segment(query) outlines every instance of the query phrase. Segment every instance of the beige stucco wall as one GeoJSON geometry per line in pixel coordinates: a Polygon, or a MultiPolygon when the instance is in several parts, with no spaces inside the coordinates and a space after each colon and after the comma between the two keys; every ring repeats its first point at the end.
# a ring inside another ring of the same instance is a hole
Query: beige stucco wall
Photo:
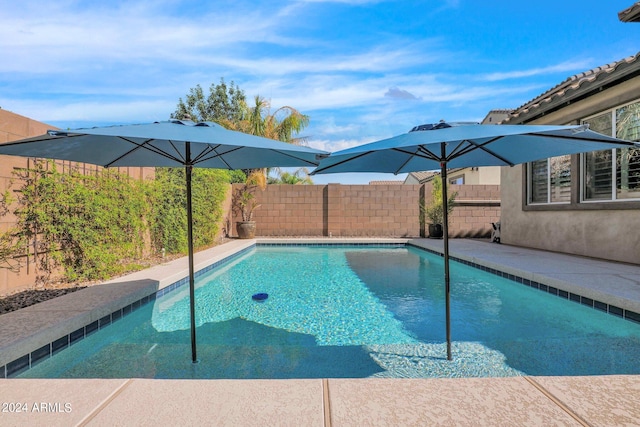
{"type": "Polygon", "coordinates": [[[464,185],[500,185],[500,166],[487,166],[489,167],[470,168],[466,168],[458,172],[452,173],[447,177],[451,180],[459,176],[464,175],[464,185]]]}
{"type": "Polygon", "coordinates": [[[484,167],[478,168],[478,172],[480,176],[478,184],[491,185],[501,185],[501,167],[495,166],[493,167],[484,167]]]}
{"type": "MultiPolygon", "coordinates": [[[[464,185],[500,185],[500,166],[488,166],[486,167],[473,168],[469,167],[448,172],[448,179],[452,180],[458,177],[464,176],[464,185]]],[[[420,184],[419,180],[410,174],[407,177],[404,184],[420,184]]]]}
{"type": "MultiPolygon", "coordinates": [[[[524,186],[523,179],[523,165],[510,168],[506,167],[501,168],[501,239],[503,243],[619,261],[640,264],[640,202],[632,202],[632,208],[619,209],[616,202],[602,203],[598,204],[598,209],[587,209],[579,204],[564,210],[542,210],[527,211],[523,209],[524,186]]],[[[635,77],[617,85],[604,88],[596,94],[581,100],[572,102],[557,111],[548,112],[536,120],[526,121],[526,124],[579,124],[581,120],[615,107],[640,100],[640,77],[635,77]]],[[[516,119],[512,124],[519,123],[516,119]]]]}
{"type": "Polygon", "coordinates": [[[640,212],[636,210],[581,210],[559,211],[522,211],[523,195],[522,189],[523,171],[522,166],[502,167],[501,180],[501,239],[503,243],[540,249],[632,263],[640,264],[640,212]]]}

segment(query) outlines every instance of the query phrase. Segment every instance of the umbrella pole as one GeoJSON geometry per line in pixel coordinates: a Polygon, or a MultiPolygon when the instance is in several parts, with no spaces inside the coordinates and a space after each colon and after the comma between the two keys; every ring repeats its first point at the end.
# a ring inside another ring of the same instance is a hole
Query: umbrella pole
{"type": "Polygon", "coordinates": [[[189,266],[189,285],[190,307],[191,344],[192,356],[192,363],[198,363],[196,347],[196,333],[195,310],[195,296],[194,273],[194,261],[193,238],[192,209],[192,172],[193,166],[189,163],[191,162],[190,149],[190,143],[186,141],[186,163],[185,167],[186,181],[187,205],[188,260],[189,266]]]}
{"type": "Polygon", "coordinates": [[[450,287],[449,264],[449,253],[448,230],[448,205],[447,182],[446,146],[446,142],[441,143],[441,170],[442,192],[443,222],[443,235],[444,257],[445,298],[446,314],[446,329],[447,351],[447,360],[452,360],[451,343],[450,307],[450,287]]]}

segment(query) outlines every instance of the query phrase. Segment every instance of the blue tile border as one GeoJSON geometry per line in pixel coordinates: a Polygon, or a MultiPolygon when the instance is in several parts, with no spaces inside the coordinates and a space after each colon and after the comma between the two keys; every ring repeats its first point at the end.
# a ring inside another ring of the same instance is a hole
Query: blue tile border
{"type": "Polygon", "coordinates": [[[51,357],[51,344],[48,344],[34,351],[30,355],[30,366],[32,367],[44,360],[51,357]]]}
{"type": "MultiPolygon", "coordinates": [[[[0,378],[13,378],[97,331],[112,324],[123,317],[164,295],[174,291],[189,283],[189,278],[185,277],[150,295],[146,296],[99,319],[45,345],[4,365],[0,365],[0,378]]],[[[464,264],[515,282],[607,313],[640,324],[640,314],[553,287],[456,257],[450,257],[451,260],[464,264]]],[[[348,243],[342,242],[311,243],[276,242],[272,243],[256,243],[207,266],[194,274],[195,279],[258,247],[383,247],[401,248],[408,246],[443,257],[443,253],[409,243],[371,242],[348,243]]]]}
{"type": "MultiPolygon", "coordinates": [[[[254,244],[207,266],[200,270],[194,273],[194,279],[199,277],[205,274],[238,257],[243,255],[252,250],[257,246],[254,244]]],[[[153,294],[148,297],[150,300],[155,299],[173,291],[189,283],[189,277],[185,277],[162,289],[153,294]]]]}
{"type": "Polygon", "coordinates": [[[335,241],[337,242],[308,243],[300,242],[301,243],[289,242],[273,242],[269,243],[265,242],[260,242],[256,243],[256,247],[390,247],[399,248],[406,247],[408,243],[386,242],[352,242],[354,243],[335,241]]]}
{"type": "Polygon", "coordinates": [[[99,325],[98,321],[95,321],[90,324],[85,326],[85,336],[88,336],[92,334],[97,331],[98,331],[99,327],[99,325]]]}
{"type": "Polygon", "coordinates": [[[27,370],[35,366],[42,361],[54,355],[89,336],[101,329],[113,323],[155,299],[147,296],[112,313],[101,318],[49,343],[42,347],[9,363],[5,366],[0,366],[0,378],[12,378],[27,370]]]}
{"type": "Polygon", "coordinates": [[[30,354],[27,354],[11,362],[6,365],[6,378],[12,378],[25,371],[30,368],[30,354]]]}
{"type": "Polygon", "coordinates": [[[51,343],[51,349],[52,355],[54,355],[61,351],[65,349],[69,346],[69,335],[66,335],[56,340],[51,343]]]}
{"type": "MultiPolygon", "coordinates": [[[[640,314],[630,310],[626,310],[606,303],[573,293],[562,290],[524,278],[507,273],[479,264],[456,257],[450,255],[449,259],[463,264],[513,281],[561,298],[569,300],[624,319],[636,323],[640,323],[640,314]]],[[[408,241],[407,245],[433,254],[442,257],[445,255],[437,251],[412,244],[408,241]]]]}
{"type": "Polygon", "coordinates": [[[625,318],[627,318],[635,322],[640,323],[640,314],[633,312],[625,310],[625,318]]]}

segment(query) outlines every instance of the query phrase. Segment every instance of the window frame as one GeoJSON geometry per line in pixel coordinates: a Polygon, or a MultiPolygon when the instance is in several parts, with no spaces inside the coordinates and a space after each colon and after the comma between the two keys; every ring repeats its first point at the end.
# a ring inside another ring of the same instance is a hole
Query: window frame
{"type": "MultiPolygon", "coordinates": [[[[521,189],[521,205],[522,211],[528,212],[539,211],[578,211],[601,210],[636,210],[640,209],[640,199],[636,199],[594,200],[584,200],[583,195],[584,188],[583,183],[584,178],[583,173],[584,169],[583,154],[573,154],[571,157],[571,175],[573,178],[571,181],[571,201],[568,203],[564,202],[546,203],[537,203],[533,204],[529,203],[529,194],[530,188],[529,177],[530,163],[525,163],[521,165],[522,176],[521,189]]],[[[609,111],[615,120],[615,110],[636,103],[640,103],[640,99],[635,99],[605,110],[592,114],[581,119],[579,118],[568,124],[577,124],[582,123],[586,120],[603,114],[609,111]]],[[[614,183],[612,191],[616,191],[616,186],[614,183]]],[[[615,130],[615,121],[611,128],[615,130]]],[[[613,157],[613,162],[615,162],[616,157],[613,157]]],[[[611,167],[616,167],[614,163],[611,167]]]]}
{"type": "MultiPolygon", "coordinates": [[[[571,188],[569,200],[553,201],[552,198],[553,189],[552,182],[552,176],[551,159],[557,157],[565,157],[563,156],[556,156],[554,157],[540,160],[546,160],[547,165],[546,172],[546,202],[532,202],[533,187],[532,184],[533,179],[531,171],[533,162],[528,162],[527,167],[526,180],[527,178],[526,195],[526,204],[533,206],[540,206],[564,204],[570,204],[573,190],[571,188]]],[[[573,168],[571,167],[573,160],[570,155],[569,165],[570,163],[570,177],[573,177],[573,168]]],[[[570,178],[570,187],[572,181],[570,178]]]]}
{"type": "Polygon", "coordinates": [[[465,175],[463,174],[461,175],[457,175],[450,178],[448,176],[448,183],[452,185],[464,185],[465,183],[465,175]],[[452,182],[454,181],[460,181],[458,182],[452,182]]]}
{"type": "MultiPolygon", "coordinates": [[[[597,203],[605,204],[629,202],[640,202],[640,197],[634,198],[618,198],[617,183],[618,176],[617,173],[617,165],[618,149],[614,148],[609,150],[612,152],[611,159],[611,171],[612,175],[611,182],[611,190],[610,199],[585,199],[586,165],[586,153],[580,153],[580,160],[579,189],[579,199],[580,203],[588,204],[597,203]]],[[[628,102],[586,117],[580,120],[580,123],[583,124],[590,119],[609,113],[611,116],[611,136],[616,137],[617,129],[617,110],[633,104],[640,104],[640,99],[634,101],[628,102]]]]}

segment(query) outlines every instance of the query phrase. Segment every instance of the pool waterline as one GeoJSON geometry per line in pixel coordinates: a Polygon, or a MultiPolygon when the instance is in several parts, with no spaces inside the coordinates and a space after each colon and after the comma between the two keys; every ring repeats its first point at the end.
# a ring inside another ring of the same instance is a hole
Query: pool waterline
{"type": "MultiPolygon", "coordinates": [[[[340,246],[344,246],[344,242],[333,242],[329,243],[325,242],[323,242],[316,245],[311,245],[314,246],[329,246],[338,244],[340,246]]],[[[430,352],[425,349],[421,349],[419,355],[411,355],[411,357],[421,357],[425,355],[427,355],[424,357],[429,358],[434,356],[429,356],[430,352]]],[[[180,285],[176,284],[173,284],[177,286],[172,287],[173,285],[168,287],[163,290],[162,289],[162,294],[168,293],[180,288],[180,285]]],[[[117,313],[116,315],[118,318],[124,315],[130,314],[128,313],[132,311],[133,311],[133,304],[132,307],[128,309],[127,308],[123,309],[119,315],[117,313]]],[[[357,243],[359,244],[348,245],[352,247],[357,246],[364,246],[369,245],[366,243],[357,243]]],[[[17,370],[13,369],[7,376],[13,376],[16,371],[17,370]]],[[[396,247],[399,245],[396,243],[392,244],[389,244],[388,247],[396,247]]],[[[87,330],[85,327],[85,333],[87,332],[92,333],[96,329],[87,330]]],[[[386,350],[382,349],[378,349],[380,354],[384,354],[386,350]]],[[[286,246],[298,246],[301,244],[289,244],[286,246]]],[[[521,283],[526,284],[530,286],[533,285],[530,283],[524,283],[525,278],[521,283]]],[[[537,284],[536,288],[540,289],[540,284],[537,284]]],[[[488,271],[495,274],[504,274],[502,273],[495,273],[492,271],[488,271]]],[[[69,340],[70,342],[72,338],[71,335],[73,334],[69,334],[70,336],[69,340]]],[[[76,331],[76,335],[75,338],[78,339],[78,335],[76,331]]],[[[460,357],[459,360],[464,360],[464,358],[460,357]]],[[[264,246],[259,244],[258,244],[257,247],[264,246]]],[[[566,299],[571,299],[568,293],[568,298],[566,299]]],[[[549,291],[548,286],[546,290],[547,292],[549,291]]],[[[202,272],[204,273],[200,273],[200,274],[204,274],[207,272],[202,272]]],[[[33,353],[37,353],[35,352],[34,352],[30,355],[33,356],[33,353]]],[[[437,346],[439,344],[432,344],[437,346]]],[[[379,247],[379,244],[375,245],[379,247]]],[[[36,363],[40,361],[36,360],[36,363]]],[[[410,245],[408,246],[412,246],[414,245],[410,245]]],[[[466,262],[462,261],[465,263],[468,263],[466,262]]],[[[102,325],[98,325],[99,327],[102,325]]],[[[463,344],[465,343],[461,343],[459,344],[463,344]]],[[[252,248],[253,246],[249,247],[252,248]]],[[[471,352],[474,354],[476,353],[471,352]]],[[[616,313],[611,313],[614,314],[616,313]]]]}

